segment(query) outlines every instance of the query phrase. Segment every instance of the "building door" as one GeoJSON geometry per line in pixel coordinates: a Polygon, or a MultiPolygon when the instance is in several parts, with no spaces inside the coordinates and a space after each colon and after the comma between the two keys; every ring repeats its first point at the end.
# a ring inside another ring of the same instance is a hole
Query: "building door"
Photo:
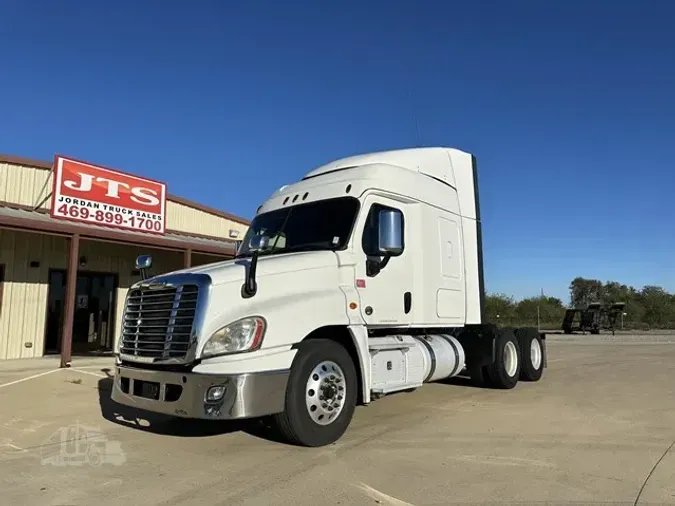
{"type": "MultiPolygon", "coordinates": [[[[73,325],[72,346],[72,354],[84,354],[94,352],[112,351],[114,335],[115,293],[117,285],[116,275],[91,272],[78,272],[76,284],[73,325]]],[[[61,345],[65,303],[66,283],[66,270],[52,270],[50,272],[45,353],[59,353],[61,345]]]]}

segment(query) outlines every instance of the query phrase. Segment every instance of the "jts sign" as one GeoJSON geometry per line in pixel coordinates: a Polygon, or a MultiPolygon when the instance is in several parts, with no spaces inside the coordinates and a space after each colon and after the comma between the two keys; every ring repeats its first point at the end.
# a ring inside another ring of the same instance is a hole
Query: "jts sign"
{"type": "Polygon", "coordinates": [[[126,174],[106,168],[56,155],[54,163],[53,188],[51,214],[54,218],[58,218],[149,233],[164,234],[165,230],[166,202],[166,184],[126,174]]]}

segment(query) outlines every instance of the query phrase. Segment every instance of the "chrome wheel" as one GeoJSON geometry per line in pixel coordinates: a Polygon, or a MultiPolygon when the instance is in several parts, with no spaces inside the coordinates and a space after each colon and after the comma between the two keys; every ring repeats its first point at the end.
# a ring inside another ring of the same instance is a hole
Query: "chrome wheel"
{"type": "Polygon", "coordinates": [[[542,352],[541,345],[538,339],[532,339],[530,346],[530,357],[531,363],[534,369],[537,370],[540,368],[542,360],[542,352]]]}
{"type": "Polygon", "coordinates": [[[319,425],[327,425],[331,423],[338,417],[344,406],[344,401],[346,394],[346,385],[344,372],[337,364],[331,361],[323,361],[314,368],[310,375],[306,384],[305,397],[307,410],[312,420],[319,425]]]}
{"type": "Polygon", "coordinates": [[[510,377],[515,376],[518,366],[518,354],[517,349],[515,345],[512,341],[508,341],[505,345],[503,355],[503,360],[506,374],[510,377]]]}

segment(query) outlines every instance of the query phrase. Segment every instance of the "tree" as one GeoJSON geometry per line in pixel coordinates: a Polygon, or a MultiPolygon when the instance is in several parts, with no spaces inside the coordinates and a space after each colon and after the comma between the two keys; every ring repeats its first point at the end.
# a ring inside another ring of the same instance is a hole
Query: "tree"
{"type": "Polygon", "coordinates": [[[516,313],[518,322],[525,325],[531,326],[535,326],[539,325],[543,328],[559,327],[565,312],[565,308],[563,303],[559,298],[541,296],[523,299],[516,305],[516,313]]]}
{"type": "Polygon", "coordinates": [[[641,290],[640,295],[644,309],[643,322],[653,328],[664,328],[675,322],[674,307],[672,302],[673,297],[660,287],[654,286],[646,286],[641,290]]]}
{"type": "Polygon", "coordinates": [[[487,316],[489,322],[498,323],[505,325],[514,325],[516,321],[515,302],[513,298],[503,294],[488,294],[485,299],[487,316]]]}
{"type": "Polygon", "coordinates": [[[637,291],[633,288],[613,281],[605,283],[602,287],[602,293],[601,300],[603,303],[610,304],[616,302],[626,302],[635,298],[637,291]]]}
{"type": "MultiPolygon", "coordinates": [[[[625,329],[649,329],[668,328],[675,329],[675,295],[658,286],[647,285],[640,289],[614,281],[608,281],[604,283],[599,280],[576,277],[569,285],[572,307],[585,308],[589,303],[596,302],[607,304],[622,302],[626,304],[623,325],[625,329]]],[[[562,301],[553,297],[529,297],[516,302],[513,298],[505,294],[486,294],[486,308],[489,321],[504,326],[536,326],[538,321],[543,329],[559,328],[566,310],[562,301]]],[[[622,320],[620,316],[616,324],[622,320]]]]}
{"type": "Polygon", "coordinates": [[[577,277],[570,283],[571,303],[572,307],[577,307],[581,308],[585,307],[590,303],[601,302],[603,296],[602,283],[597,280],[588,279],[577,277]]]}

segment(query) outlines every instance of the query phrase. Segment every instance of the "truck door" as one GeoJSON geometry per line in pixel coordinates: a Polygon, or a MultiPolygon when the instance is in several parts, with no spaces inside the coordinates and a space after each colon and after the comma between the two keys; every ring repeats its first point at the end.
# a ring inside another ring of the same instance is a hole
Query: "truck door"
{"type": "Polygon", "coordinates": [[[361,314],[368,325],[406,325],[412,322],[414,297],[413,290],[413,262],[412,233],[413,215],[417,210],[414,204],[408,204],[376,195],[372,195],[366,198],[356,231],[355,240],[355,250],[357,258],[355,286],[359,294],[361,314]],[[380,215],[384,210],[386,216],[400,221],[400,231],[402,239],[402,250],[394,255],[377,254],[380,235],[380,215]]]}

